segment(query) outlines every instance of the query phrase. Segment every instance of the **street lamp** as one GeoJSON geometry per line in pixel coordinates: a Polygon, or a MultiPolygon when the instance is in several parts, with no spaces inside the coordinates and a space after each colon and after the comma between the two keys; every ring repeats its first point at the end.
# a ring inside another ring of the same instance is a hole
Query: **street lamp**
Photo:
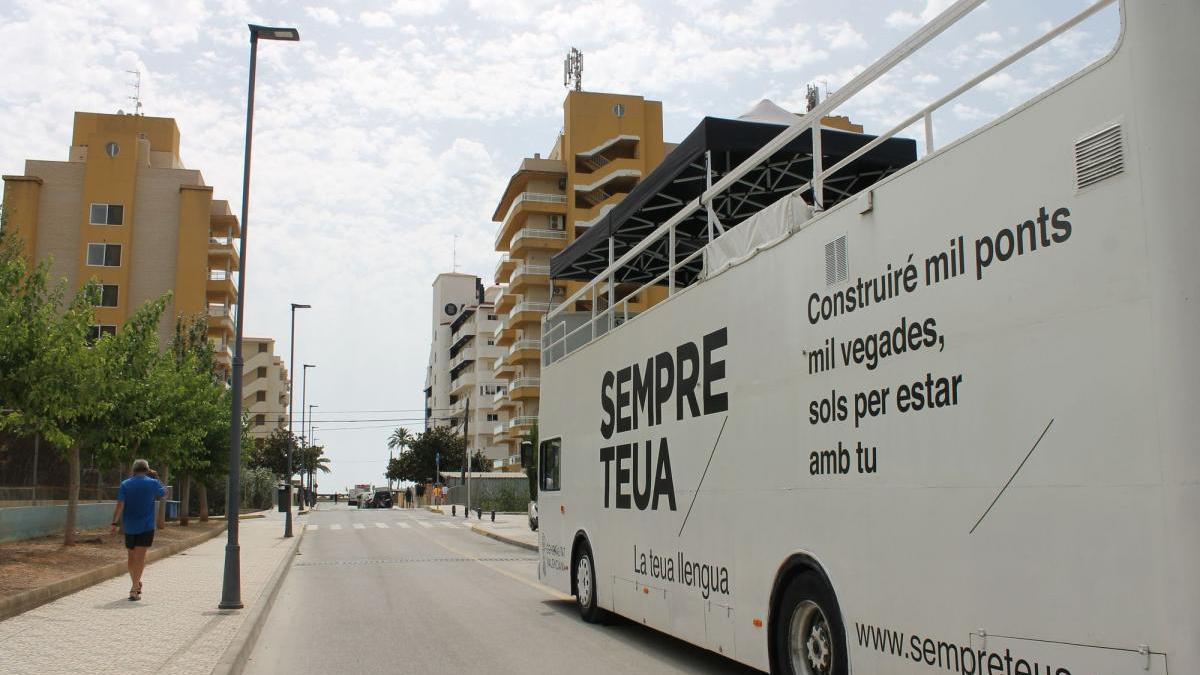
{"type": "Polygon", "coordinates": [[[293,448],[296,438],[293,432],[294,413],[293,415],[294,367],[295,315],[297,309],[304,309],[311,308],[311,305],[305,304],[291,303],[290,361],[289,365],[288,400],[289,409],[288,414],[288,426],[289,438],[287,454],[287,463],[286,492],[288,499],[285,517],[285,526],[284,537],[289,538],[293,536],[293,530],[291,508],[291,503],[293,467],[293,448]]]}
{"type": "Polygon", "coordinates": [[[298,29],[292,28],[272,28],[250,24],[250,54],[241,211],[241,231],[239,245],[239,270],[237,288],[237,305],[235,320],[235,340],[232,367],[233,376],[230,436],[229,472],[226,500],[227,542],[225,554],[222,595],[218,609],[241,609],[243,605],[240,596],[240,551],[238,523],[238,511],[240,491],[240,464],[242,421],[243,359],[242,348],[248,224],[248,209],[257,50],[258,39],[292,41],[299,41],[298,29]]]}
{"type": "MultiPolygon", "coordinates": [[[[305,412],[306,402],[306,390],[307,370],[316,366],[312,364],[303,364],[302,371],[302,410],[301,437],[305,439],[305,446],[311,445],[306,434],[305,412]]],[[[304,471],[302,467],[300,472],[301,478],[301,485],[303,488],[304,482],[304,471]]]]}

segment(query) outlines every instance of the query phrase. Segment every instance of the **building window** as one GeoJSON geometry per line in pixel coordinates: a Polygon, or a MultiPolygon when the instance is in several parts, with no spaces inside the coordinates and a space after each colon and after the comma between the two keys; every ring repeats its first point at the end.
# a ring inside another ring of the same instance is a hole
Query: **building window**
{"type": "Polygon", "coordinates": [[[494,346],[495,342],[494,343],[494,339],[488,339],[487,341],[487,345],[490,346],[494,346]]]}
{"type": "Polygon", "coordinates": [[[259,427],[265,426],[265,414],[256,414],[254,420],[254,426],[259,427]]]}
{"type": "Polygon", "coordinates": [[[94,342],[104,335],[115,335],[117,327],[114,325],[107,325],[101,324],[99,325],[93,325],[88,327],[87,338],[88,342],[94,342]]]}
{"type": "Polygon", "coordinates": [[[486,415],[486,420],[489,422],[495,422],[499,421],[499,415],[495,413],[490,413],[486,415]]]}
{"type": "Polygon", "coordinates": [[[265,378],[267,375],[267,369],[264,365],[264,367],[258,367],[256,371],[256,377],[261,378],[265,378]]]}
{"type": "Polygon", "coordinates": [[[256,393],[256,402],[266,402],[266,390],[261,390],[256,393]]]}
{"type": "Polygon", "coordinates": [[[97,225],[123,225],[123,205],[119,204],[114,204],[92,203],[90,206],[90,224],[97,225]]]}
{"type": "Polygon", "coordinates": [[[100,288],[101,291],[99,301],[96,306],[101,307],[118,307],[118,286],[111,284],[103,284],[100,288]]]}
{"type": "Polygon", "coordinates": [[[494,321],[498,320],[498,315],[494,314],[488,314],[486,319],[490,321],[494,321]]]}
{"type": "Polygon", "coordinates": [[[618,103],[613,105],[613,114],[619,118],[624,116],[625,112],[625,108],[624,104],[618,103]]]}
{"type": "Polygon", "coordinates": [[[121,264],[121,244],[89,243],[87,251],[87,266],[119,267],[121,264]]]}
{"type": "Polygon", "coordinates": [[[560,476],[561,468],[561,439],[552,439],[554,440],[543,441],[540,446],[540,453],[539,466],[541,477],[540,489],[546,493],[561,490],[560,476]]]}
{"type": "Polygon", "coordinates": [[[268,350],[268,344],[264,342],[258,344],[258,353],[266,353],[268,350]]]}

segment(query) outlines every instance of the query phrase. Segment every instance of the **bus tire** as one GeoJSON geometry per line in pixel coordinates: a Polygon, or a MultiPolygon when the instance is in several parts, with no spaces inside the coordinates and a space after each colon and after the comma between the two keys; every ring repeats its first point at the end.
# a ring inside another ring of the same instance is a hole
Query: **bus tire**
{"type": "Polygon", "coordinates": [[[593,555],[587,542],[582,542],[573,564],[573,572],[576,601],[582,619],[588,623],[602,623],[603,613],[598,604],[597,597],[596,568],[593,555]]]}
{"type": "Polygon", "coordinates": [[[772,648],[773,671],[786,675],[848,675],[848,657],[844,627],[834,592],[815,571],[805,570],[792,577],[782,595],[776,617],[773,623],[772,648]]]}

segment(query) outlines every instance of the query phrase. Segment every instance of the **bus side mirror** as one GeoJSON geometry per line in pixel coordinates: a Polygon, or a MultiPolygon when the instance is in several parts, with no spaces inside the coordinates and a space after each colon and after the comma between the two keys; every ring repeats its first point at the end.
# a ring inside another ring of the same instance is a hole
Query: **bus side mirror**
{"type": "Polygon", "coordinates": [[[531,464],[533,456],[533,447],[531,441],[523,441],[520,445],[520,455],[522,466],[528,466],[531,464]]]}

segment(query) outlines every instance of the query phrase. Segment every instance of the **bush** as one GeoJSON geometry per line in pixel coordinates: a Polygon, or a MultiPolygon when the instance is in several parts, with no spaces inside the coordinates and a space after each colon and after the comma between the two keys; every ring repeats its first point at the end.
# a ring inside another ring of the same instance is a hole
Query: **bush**
{"type": "Polygon", "coordinates": [[[241,486],[241,509],[267,509],[272,507],[275,492],[277,488],[278,481],[274,473],[269,469],[263,467],[243,469],[240,482],[241,486]]]}
{"type": "Polygon", "coordinates": [[[483,511],[511,512],[522,513],[527,511],[528,503],[525,485],[521,485],[519,489],[513,490],[507,490],[499,494],[487,496],[480,500],[480,506],[483,511]]]}

